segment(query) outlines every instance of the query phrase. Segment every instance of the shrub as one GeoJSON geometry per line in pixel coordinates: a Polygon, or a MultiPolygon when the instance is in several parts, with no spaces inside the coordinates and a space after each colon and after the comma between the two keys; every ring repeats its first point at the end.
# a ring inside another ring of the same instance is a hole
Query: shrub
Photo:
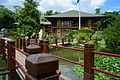
{"type": "Polygon", "coordinates": [[[83,28],[79,30],[78,31],[75,35],[74,33],[74,39],[75,37],[78,41],[79,42],[81,43],[84,39],[84,43],[85,42],[90,40],[92,35],[94,32],[92,29],[88,28],[83,28]]]}
{"type": "Polygon", "coordinates": [[[94,42],[96,45],[98,40],[99,41],[103,39],[102,34],[103,33],[96,33],[92,35],[91,39],[95,41],[94,42]]]}
{"type": "Polygon", "coordinates": [[[115,21],[113,21],[112,25],[109,25],[109,28],[105,29],[104,32],[104,38],[106,43],[106,47],[112,50],[116,53],[120,53],[120,15],[118,16],[117,16],[115,21]]]}
{"type": "Polygon", "coordinates": [[[48,35],[48,38],[52,39],[55,38],[59,38],[60,36],[56,34],[51,34],[53,35],[48,35]]]}
{"type": "Polygon", "coordinates": [[[78,32],[86,33],[90,33],[93,34],[94,32],[95,31],[89,28],[81,28],[83,29],[79,29],[78,32]]]}
{"type": "Polygon", "coordinates": [[[73,38],[74,34],[78,33],[78,30],[70,30],[68,33],[68,37],[71,38],[73,38]]]}
{"type": "MultiPolygon", "coordinates": [[[[118,74],[120,74],[119,68],[120,70],[120,64],[119,66],[120,62],[120,58],[113,57],[109,56],[100,55],[96,55],[95,58],[95,67],[102,70],[113,73],[118,74]]],[[[96,71],[95,70],[95,74],[94,77],[95,75],[95,80],[118,80],[120,79],[113,76],[111,76],[107,74],[96,71]]],[[[74,69],[78,75],[82,75],[83,77],[83,74],[84,70],[82,66],[78,65],[76,65],[73,67],[73,71],[74,69]]],[[[83,61],[81,61],[79,62],[83,63],[83,61]]]]}

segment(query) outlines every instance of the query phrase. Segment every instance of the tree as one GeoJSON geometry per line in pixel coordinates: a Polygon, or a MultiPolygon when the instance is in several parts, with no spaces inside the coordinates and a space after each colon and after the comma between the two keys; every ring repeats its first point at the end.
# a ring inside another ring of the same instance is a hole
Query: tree
{"type": "Polygon", "coordinates": [[[107,28],[108,25],[112,24],[112,23],[115,19],[117,15],[119,15],[120,12],[118,11],[115,11],[111,12],[105,12],[101,15],[105,15],[107,16],[99,21],[98,22],[99,29],[103,30],[103,29],[107,28]]]}
{"type": "Polygon", "coordinates": [[[54,15],[59,14],[61,13],[56,11],[55,10],[54,15]]]}
{"type": "Polygon", "coordinates": [[[94,13],[100,15],[100,8],[97,8],[95,9],[96,13],[94,13]]]}
{"type": "Polygon", "coordinates": [[[79,41],[78,42],[86,41],[84,42],[86,42],[90,40],[92,35],[94,32],[95,31],[89,28],[83,28],[77,31],[79,32],[75,34],[74,37],[75,38],[79,41]]]}
{"type": "Polygon", "coordinates": [[[111,24],[106,27],[109,27],[105,29],[104,32],[104,38],[106,42],[106,47],[113,51],[115,53],[120,53],[120,15],[119,15],[117,16],[116,16],[114,21],[112,22],[111,23],[111,24]]]}
{"type": "Polygon", "coordinates": [[[43,15],[47,16],[59,14],[61,13],[56,11],[55,12],[52,10],[47,10],[49,11],[45,11],[47,12],[43,15]]]}
{"type": "Polygon", "coordinates": [[[15,21],[18,22],[18,17],[19,19],[18,15],[21,9],[21,7],[16,5],[12,7],[15,9],[15,21]]]}
{"type": "Polygon", "coordinates": [[[15,16],[14,12],[11,12],[13,11],[6,9],[8,8],[0,8],[0,29],[4,28],[8,29],[13,28],[13,24],[15,21],[14,16],[15,16]]]}
{"type": "Polygon", "coordinates": [[[21,8],[22,7],[16,5],[12,7],[15,9],[15,13],[17,13],[18,14],[21,8]]]}
{"type": "Polygon", "coordinates": [[[0,8],[4,8],[5,6],[4,5],[0,5],[0,8]]]}
{"type": "Polygon", "coordinates": [[[33,0],[25,0],[24,5],[24,9],[23,7],[20,11],[18,22],[18,27],[20,27],[16,30],[19,30],[17,31],[23,34],[29,34],[34,33],[32,32],[38,33],[41,27],[40,26],[40,14],[39,16],[40,13],[37,9],[37,7],[38,3],[33,0]]]}
{"type": "MultiPolygon", "coordinates": [[[[51,10],[47,10],[49,11],[45,11],[47,12],[43,14],[46,16],[49,16],[59,14],[61,13],[59,12],[51,10]]],[[[47,21],[45,22],[49,21],[44,17],[41,17],[41,21],[47,21]]]]}

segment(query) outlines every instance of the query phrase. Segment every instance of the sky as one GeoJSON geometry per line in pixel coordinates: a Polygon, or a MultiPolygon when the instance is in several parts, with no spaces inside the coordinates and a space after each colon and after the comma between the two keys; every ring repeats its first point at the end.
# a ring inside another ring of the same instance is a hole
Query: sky
{"type": "MultiPolygon", "coordinates": [[[[80,0],[80,11],[91,13],[95,13],[95,9],[97,8],[101,8],[101,13],[105,12],[106,11],[120,11],[120,0],[80,0]]],[[[43,13],[47,11],[48,10],[52,10],[60,12],[63,12],[71,10],[79,10],[79,3],[78,5],[77,0],[35,0],[39,2],[40,6],[38,6],[38,10],[42,12],[43,13]]],[[[13,6],[17,5],[23,7],[23,4],[24,0],[0,0],[0,4],[5,5],[5,7],[9,9],[14,11],[14,10],[13,6]]]]}

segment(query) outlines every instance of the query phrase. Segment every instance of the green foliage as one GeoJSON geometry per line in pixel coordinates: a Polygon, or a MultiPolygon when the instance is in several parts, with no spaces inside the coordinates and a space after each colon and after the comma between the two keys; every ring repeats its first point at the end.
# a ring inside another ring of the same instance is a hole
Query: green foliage
{"type": "Polygon", "coordinates": [[[48,22],[48,20],[44,17],[43,17],[39,20],[46,22],[48,22]]]}
{"type": "Polygon", "coordinates": [[[0,8],[4,8],[5,6],[0,4],[0,8]]]}
{"type": "MultiPolygon", "coordinates": [[[[106,70],[105,71],[117,74],[120,74],[119,68],[120,70],[120,64],[119,66],[120,62],[120,58],[112,57],[110,56],[98,55],[95,57],[95,67],[102,70],[106,70]]],[[[95,80],[119,80],[119,78],[114,77],[107,74],[106,74],[99,72],[95,72],[95,80]]]]}
{"type": "Polygon", "coordinates": [[[73,37],[77,32],[78,34],[78,30],[69,30],[68,35],[68,37],[73,38],[73,37]]]}
{"type": "Polygon", "coordinates": [[[83,42],[84,39],[84,43],[90,40],[92,35],[94,32],[92,29],[88,28],[83,28],[79,30],[78,31],[75,35],[74,33],[74,38],[76,38],[77,39],[79,43],[83,42]]]}
{"type": "Polygon", "coordinates": [[[112,50],[113,50],[114,53],[118,53],[119,55],[120,51],[120,15],[118,16],[117,16],[115,21],[112,21],[114,22],[110,25],[108,25],[108,28],[104,30],[104,38],[106,42],[106,47],[112,50]]]}
{"type": "MultiPolygon", "coordinates": [[[[104,70],[108,72],[115,73],[116,74],[120,74],[119,68],[120,70],[120,64],[119,66],[120,62],[120,58],[113,57],[101,55],[96,55],[95,58],[95,67],[99,69],[104,70]]],[[[107,74],[102,73],[97,71],[95,71],[95,75],[93,76],[95,76],[95,80],[119,80],[119,78],[114,77],[107,74]]],[[[76,65],[73,67],[73,71],[74,69],[76,71],[78,75],[83,75],[84,70],[82,66],[78,65],[76,65]]],[[[83,61],[79,61],[82,63],[83,63],[83,61]]]]}
{"type": "Polygon", "coordinates": [[[60,36],[56,34],[51,34],[53,35],[49,35],[48,38],[51,39],[55,38],[59,38],[60,36]]]}
{"type": "Polygon", "coordinates": [[[94,32],[95,31],[89,28],[83,28],[78,30],[80,31],[78,32],[84,33],[88,33],[93,34],[94,32]]]}
{"type": "Polygon", "coordinates": [[[43,15],[47,16],[59,14],[61,13],[56,11],[55,12],[52,10],[47,10],[49,11],[45,11],[47,12],[43,15]]]}
{"type": "Polygon", "coordinates": [[[14,12],[11,12],[13,11],[6,9],[8,8],[0,8],[0,29],[4,28],[9,29],[13,28],[13,24],[15,21],[14,16],[15,16],[14,12]]]}
{"type": "Polygon", "coordinates": [[[93,42],[96,44],[99,44],[97,42],[103,39],[103,34],[101,33],[96,33],[92,35],[91,39],[95,41],[93,42]]]}
{"type": "Polygon", "coordinates": [[[35,7],[36,7],[40,4],[34,0],[25,0],[25,3],[31,4],[35,7]]]}
{"type": "Polygon", "coordinates": [[[102,19],[99,21],[98,20],[98,25],[101,30],[102,30],[108,27],[108,25],[111,25],[112,23],[116,18],[116,16],[118,16],[120,12],[118,11],[115,11],[111,12],[106,12],[101,15],[106,15],[106,17],[102,19]]]}
{"type": "Polygon", "coordinates": [[[16,10],[14,11],[15,13],[15,17],[14,15],[15,21],[15,22],[19,22],[18,21],[19,16],[18,15],[21,9],[21,7],[16,5],[12,7],[16,10]]]}
{"type": "Polygon", "coordinates": [[[26,0],[24,3],[24,9],[23,7],[20,11],[18,22],[18,27],[20,28],[17,29],[19,33],[20,30],[20,33],[25,34],[29,34],[34,33],[32,32],[38,33],[40,29],[40,21],[39,17],[40,19],[39,11],[36,9],[38,4],[36,4],[38,3],[33,0],[26,0]]]}
{"type": "Polygon", "coordinates": [[[97,8],[95,9],[96,13],[94,13],[100,15],[100,8],[97,8]]]}

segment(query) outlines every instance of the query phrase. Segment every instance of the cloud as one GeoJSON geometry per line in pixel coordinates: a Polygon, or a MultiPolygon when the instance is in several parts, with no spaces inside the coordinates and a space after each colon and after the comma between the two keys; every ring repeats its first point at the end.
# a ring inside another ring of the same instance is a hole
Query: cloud
{"type": "MultiPolygon", "coordinates": [[[[44,12],[48,10],[53,10],[63,12],[74,9],[74,10],[78,10],[79,8],[78,7],[78,3],[77,5],[75,4],[77,0],[41,0],[40,2],[40,6],[37,8],[41,11],[44,12]]],[[[80,3],[81,11],[89,12],[93,11],[92,12],[97,8],[103,5],[106,0],[80,0],[80,3]]]]}
{"type": "Polygon", "coordinates": [[[11,10],[15,10],[13,8],[13,6],[18,5],[19,6],[23,6],[23,4],[24,0],[5,0],[4,2],[3,0],[3,5],[5,5],[5,7],[11,10]]]}
{"type": "MultiPolygon", "coordinates": [[[[39,7],[38,5],[38,9],[42,12],[46,12],[48,10],[52,10],[56,11],[63,12],[71,10],[78,10],[79,8],[78,4],[77,3],[76,4],[77,0],[37,0],[35,1],[39,1],[40,5],[39,7]]],[[[94,12],[96,8],[97,8],[103,5],[106,0],[80,0],[81,11],[90,12],[94,12]]],[[[0,4],[3,3],[3,5],[4,5],[8,8],[12,10],[13,10],[13,6],[16,5],[23,6],[23,4],[24,0],[0,0],[0,4]]]]}
{"type": "Polygon", "coordinates": [[[40,2],[40,6],[37,8],[41,11],[44,12],[48,10],[53,10],[63,12],[67,10],[69,10],[76,7],[77,6],[72,4],[72,0],[43,0],[41,1],[40,2]]]}
{"type": "Polygon", "coordinates": [[[113,12],[113,10],[109,10],[106,12],[113,12]]]}

